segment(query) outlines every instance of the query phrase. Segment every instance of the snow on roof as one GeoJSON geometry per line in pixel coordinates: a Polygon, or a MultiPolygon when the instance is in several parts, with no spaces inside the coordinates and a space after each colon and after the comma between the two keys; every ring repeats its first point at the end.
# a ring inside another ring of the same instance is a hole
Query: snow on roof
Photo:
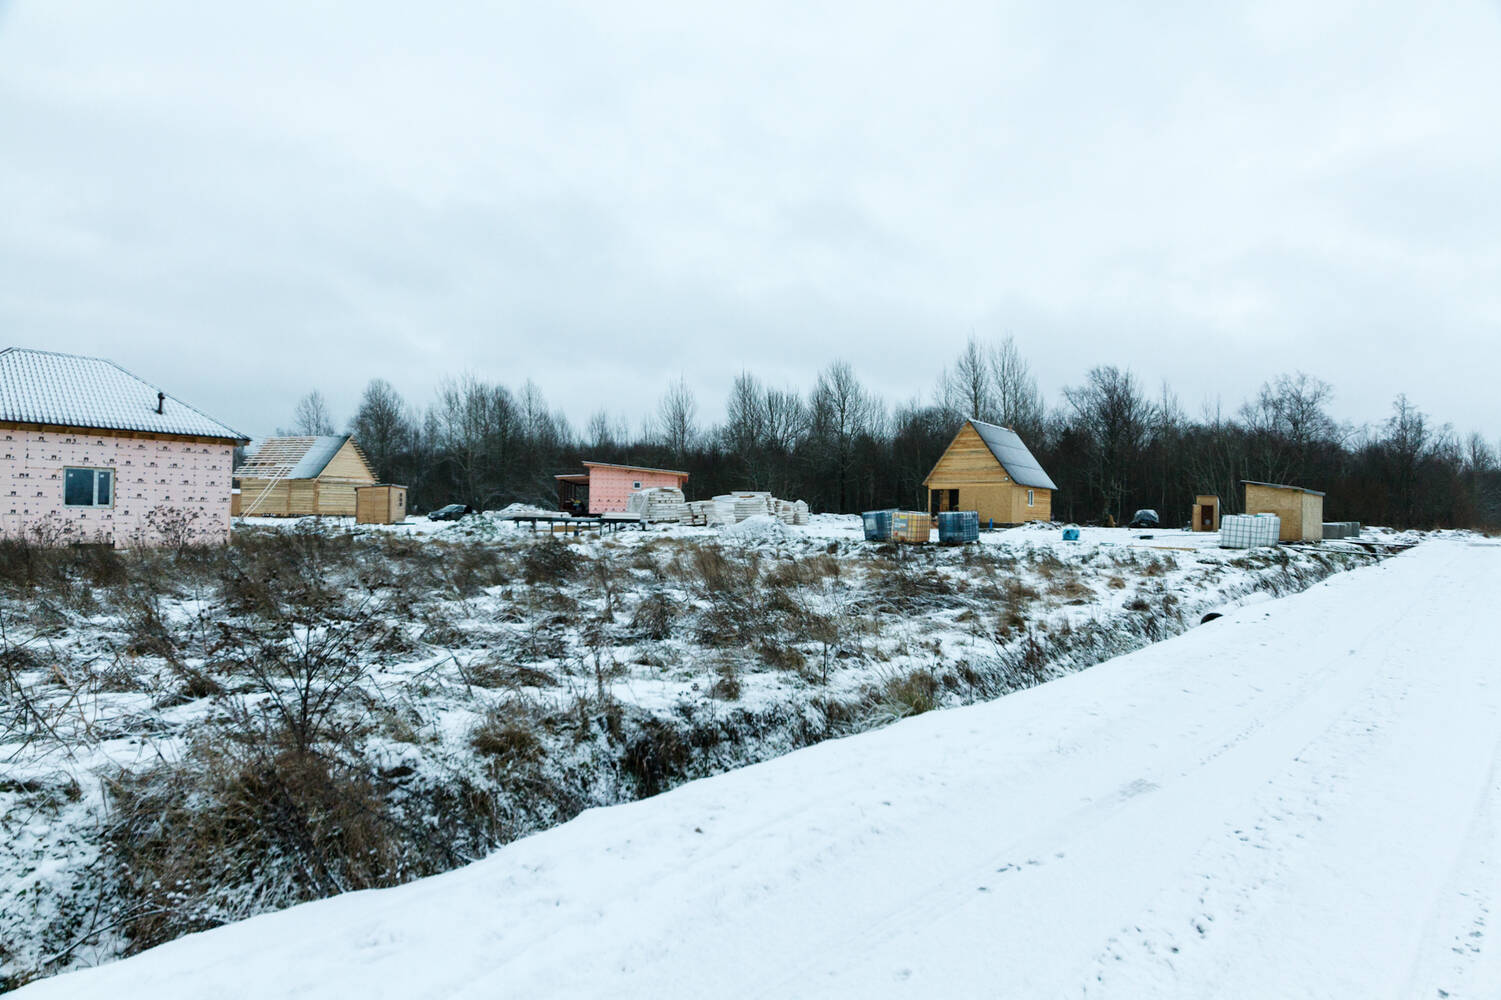
{"type": "Polygon", "coordinates": [[[1014,482],[1023,486],[1053,490],[1057,487],[1013,429],[1011,429],[973,419],[969,421],[994,456],[1003,466],[1014,482]]]}
{"type": "Polygon", "coordinates": [[[63,425],[71,427],[246,440],[247,436],[219,422],[173,396],[163,393],[161,414],[157,412],[159,389],[106,359],[11,347],[0,351],[0,420],[22,423],[63,425]]]}
{"type": "Polygon", "coordinates": [[[1242,485],[1255,485],[1274,489],[1294,491],[1324,497],[1326,493],[1302,487],[1297,486],[1247,480],[1243,480],[1242,485]]]}
{"type": "Polygon", "coordinates": [[[268,437],[253,454],[235,471],[239,478],[276,478],[309,479],[318,477],[351,436],[343,435],[268,437]]]}

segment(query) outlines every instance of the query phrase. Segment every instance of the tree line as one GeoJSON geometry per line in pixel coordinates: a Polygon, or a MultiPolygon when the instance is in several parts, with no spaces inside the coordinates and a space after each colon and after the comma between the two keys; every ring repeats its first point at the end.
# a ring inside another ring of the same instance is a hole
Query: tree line
{"type": "MultiPolygon", "coordinates": [[[[1083,523],[1123,523],[1138,508],[1155,508],[1167,524],[1186,524],[1195,493],[1217,493],[1227,514],[1240,510],[1243,479],[1294,484],[1326,492],[1325,518],[1408,527],[1501,526],[1501,470],[1496,451],[1478,431],[1463,438],[1399,395],[1387,420],[1375,425],[1342,424],[1331,415],[1332,385],[1300,371],[1275,377],[1231,413],[1215,409],[1191,416],[1166,385],[1151,393],[1129,368],[1096,366],[1049,405],[1013,339],[992,342],[972,338],[925,395],[893,404],[867,388],[849,362],[836,361],[818,373],[809,388],[771,386],[747,371],[736,377],[720,420],[706,420],[689,385],[681,378],[668,385],[653,415],[636,431],[604,409],[592,415],[580,433],[529,379],[515,389],[468,375],[447,380],[424,408],[411,405],[384,379],[371,380],[347,426],[383,481],[407,484],[415,511],[461,501],[489,510],[513,502],[556,505],[555,473],[578,471],[581,459],[687,470],[691,497],[705,497],[738,489],[764,489],[781,497],[806,499],[815,511],[851,512],[886,507],[927,508],[923,480],[964,420],[971,417],[1015,428],[1057,484],[1052,507],[1055,519],[1083,523]]],[[[288,433],[333,433],[336,422],[316,390],[299,401],[288,433]]]]}

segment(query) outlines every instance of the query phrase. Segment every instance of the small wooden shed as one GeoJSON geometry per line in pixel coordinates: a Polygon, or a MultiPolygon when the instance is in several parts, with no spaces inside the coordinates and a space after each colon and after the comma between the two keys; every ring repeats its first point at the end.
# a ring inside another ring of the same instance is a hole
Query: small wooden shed
{"type": "Polygon", "coordinates": [[[1195,497],[1192,520],[1192,530],[1196,532],[1218,532],[1221,526],[1220,509],[1220,498],[1216,495],[1208,495],[1202,494],[1195,497]]]}
{"type": "Polygon", "coordinates": [[[923,482],[928,489],[929,511],[934,516],[944,511],[975,510],[981,523],[1010,524],[1051,520],[1051,493],[1057,487],[1013,429],[975,420],[967,420],[923,482]]]}
{"type": "Polygon", "coordinates": [[[240,489],[238,508],[233,512],[240,516],[355,516],[357,512],[356,488],[376,484],[376,479],[366,458],[349,435],[270,437],[234,473],[240,489]]]}
{"type": "Polygon", "coordinates": [[[407,489],[403,486],[388,484],[378,484],[367,486],[356,487],[356,523],[381,524],[396,524],[404,521],[407,513],[407,489]]]}
{"type": "Polygon", "coordinates": [[[1323,507],[1324,493],[1296,486],[1249,481],[1243,481],[1245,492],[1245,513],[1250,514],[1276,514],[1280,520],[1279,541],[1322,541],[1323,507]]]}

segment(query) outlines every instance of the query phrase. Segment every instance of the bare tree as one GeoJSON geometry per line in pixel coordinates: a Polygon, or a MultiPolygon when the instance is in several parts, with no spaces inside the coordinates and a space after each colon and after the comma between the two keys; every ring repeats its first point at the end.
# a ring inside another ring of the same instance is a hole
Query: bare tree
{"type": "Polygon", "coordinates": [[[839,360],[819,374],[810,403],[810,433],[817,443],[827,466],[836,476],[836,495],[839,511],[848,510],[851,499],[851,476],[857,455],[857,445],[862,436],[873,434],[880,419],[880,406],[863,387],[849,364],[839,360]]]}
{"type": "Polygon", "coordinates": [[[697,407],[696,400],[684,377],[680,376],[678,380],[671,384],[659,403],[656,421],[656,436],[675,463],[682,463],[698,436],[698,429],[696,421],[697,407]]]}
{"type": "Polygon", "coordinates": [[[1015,343],[1014,338],[1009,335],[991,349],[989,359],[990,381],[994,398],[994,411],[996,421],[1019,432],[1024,439],[1039,436],[1045,417],[1044,404],[1035,379],[1015,343]]]}
{"type": "Polygon", "coordinates": [[[722,435],[725,446],[743,461],[749,462],[757,451],[764,445],[766,433],[766,418],[764,392],[760,383],[753,375],[743,371],[734,380],[727,403],[726,418],[722,435]]]}
{"type": "Polygon", "coordinates": [[[302,397],[298,402],[294,411],[293,426],[293,434],[305,436],[318,436],[334,434],[334,425],[324,397],[318,390],[313,390],[302,397]]]}
{"type": "Polygon", "coordinates": [[[1101,506],[1101,515],[1119,518],[1132,476],[1138,473],[1152,408],[1142,394],[1133,373],[1113,366],[1092,368],[1083,387],[1065,389],[1065,397],[1072,409],[1073,423],[1087,449],[1088,484],[1101,506]]]}
{"type": "Polygon", "coordinates": [[[1256,397],[1241,408],[1241,415],[1250,437],[1253,477],[1272,481],[1301,481],[1308,478],[1320,447],[1339,440],[1339,428],[1326,409],[1334,393],[1329,383],[1300,372],[1284,374],[1261,387],[1256,397]]]}
{"type": "Polygon", "coordinates": [[[978,338],[971,336],[951,370],[946,370],[942,377],[941,395],[945,409],[952,411],[958,419],[975,419],[993,423],[997,417],[991,364],[978,338]]]}
{"type": "Polygon", "coordinates": [[[413,430],[405,403],[391,384],[383,379],[374,378],[367,384],[356,413],[350,424],[350,431],[365,454],[373,464],[377,478],[388,481],[394,478],[396,458],[410,446],[413,430]]]}

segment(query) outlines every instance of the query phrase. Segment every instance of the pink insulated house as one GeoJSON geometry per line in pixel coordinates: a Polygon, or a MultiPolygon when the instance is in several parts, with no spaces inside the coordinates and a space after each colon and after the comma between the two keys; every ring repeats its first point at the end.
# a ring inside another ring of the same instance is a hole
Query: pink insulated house
{"type": "Polygon", "coordinates": [[[102,543],[116,546],[226,542],[229,534],[233,448],[248,438],[106,360],[10,347],[0,352],[0,535],[53,543],[102,543]]]}
{"type": "Polygon", "coordinates": [[[586,474],[556,475],[560,509],[579,514],[595,514],[626,511],[629,495],[638,490],[663,487],[683,489],[689,476],[685,471],[630,466],[585,461],[586,474]]]}

